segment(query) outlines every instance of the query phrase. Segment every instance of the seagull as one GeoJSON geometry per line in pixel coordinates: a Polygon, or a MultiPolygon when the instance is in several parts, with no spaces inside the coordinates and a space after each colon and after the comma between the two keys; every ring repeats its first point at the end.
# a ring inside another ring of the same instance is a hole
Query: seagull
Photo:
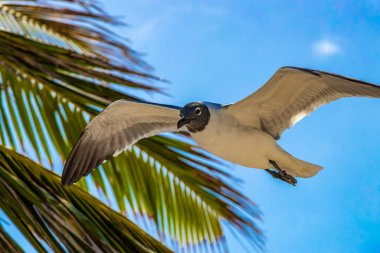
{"type": "Polygon", "coordinates": [[[201,148],[227,161],[246,167],[262,169],[274,177],[295,186],[297,182],[295,177],[308,178],[317,174],[323,167],[298,159],[284,150],[277,142],[283,132],[319,107],[340,98],[357,96],[361,97],[380,98],[380,86],[335,74],[321,71],[295,67],[281,67],[262,87],[252,94],[236,103],[224,106],[216,103],[200,102],[187,103],[183,108],[168,105],[120,100],[112,103],[89,123],[73,148],[66,161],[62,177],[62,185],[69,185],[74,183],[110,158],[119,154],[141,139],[167,132],[187,131],[201,148]]]}

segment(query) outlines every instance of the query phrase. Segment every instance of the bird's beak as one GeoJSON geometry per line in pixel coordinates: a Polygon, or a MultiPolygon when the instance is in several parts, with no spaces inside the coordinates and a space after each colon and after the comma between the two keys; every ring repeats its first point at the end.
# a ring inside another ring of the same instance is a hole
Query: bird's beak
{"type": "Polygon", "coordinates": [[[185,125],[191,122],[191,120],[186,118],[182,118],[178,121],[177,125],[177,129],[179,129],[185,125]]]}

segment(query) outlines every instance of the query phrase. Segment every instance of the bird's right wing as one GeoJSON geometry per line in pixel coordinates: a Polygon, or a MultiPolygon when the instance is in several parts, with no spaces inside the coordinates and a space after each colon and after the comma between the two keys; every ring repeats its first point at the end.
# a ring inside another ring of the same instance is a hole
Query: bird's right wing
{"type": "Polygon", "coordinates": [[[178,108],[171,108],[154,104],[147,104],[123,100],[119,100],[111,104],[102,112],[89,123],[73,148],[66,161],[62,176],[62,185],[71,184],[79,180],[82,176],[86,175],[93,169],[112,156],[116,156],[123,151],[141,139],[165,132],[177,131],[177,123],[180,118],[178,108]]]}

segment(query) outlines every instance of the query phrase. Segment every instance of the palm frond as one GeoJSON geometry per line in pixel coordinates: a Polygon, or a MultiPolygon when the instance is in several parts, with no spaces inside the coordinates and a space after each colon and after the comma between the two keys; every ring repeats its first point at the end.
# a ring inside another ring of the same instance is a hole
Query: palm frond
{"type": "Polygon", "coordinates": [[[141,66],[148,67],[145,63],[136,57],[136,52],[125,46],[124,41],[103,25],[122,25],[120,21],[108,15],[104,12],[92,1],[66,1],[47,0],[43,1],[0,1],[0,29],[5,31],[12,32],[43,43],[53,45],[89,55],[95,55],[103,59],[111,58],[122,63],[132,63],[137,66],[141,66]],[[86,7],[85,9],[75,8],[78,3],[86,7]],[[62,2],[67,4],[62,6],[62,2]]]}
{"type": "MultiPolygon", "coordinates": [[[[60,178],[34,162],[4,147],[0,147],[0,207],[34,247],[40,252],[46,252],[50,250],[57,252],[67,251],[76,252],[171,252],[167,248],[151,237],[126,218],[112,210],[82,190],[77,187],[63,188],[60,183],[60,178]]],[[[1,229],[0,232],[1,252],[7,252],[6,250],[12,248],[19,251],[20,249],[1,229]]]]}
{"type": "Polygon", "coordinates": [[[7,234],[1,225],[0,226],[0,250],[2,250],[2,252],[10,252],[19,253],[23,253],[23,251],[20,247],[17,242],[14,241],[12,237],[7,234]]]}
{"type": "MultiPolygon", "coordinates": [[[[101,22],[116,23],[109,16],[97,13],[41,5],[39,1],[22,5],[23,1],[12,1],[0,10],[0,26],[4,27],[0,32],[0,70],[1,78],[0,93],[0,143],[25,154],[42,163],[46,166],[60,172],[64,160],[88,121],[110,102],[119,99],[138,100],[130,88],[137,90],[159,91],[149,83],[156,78],[147,73],[146,65],[140,61],[134,52],[114,37],[105,36],[109,31],[92,26],[93,22],[101,22]],[[21,32],[13,26],[4,26],[10,21],[2,21],[6,15],[26,30],[21,32]],[[96,34],[98,41],[89,39],[84,34],[96,34]],[[122,57],[114,53],[123,50],[122,57]],[[58,28],[63,22],[62,34],[58,28]],[[62,40],[50,39],[56,35],[62,40]],[[27,36],[27,31],[34,32],[27,36]],[[25,24],[23,19],[29,20],[25,24]]],[[[255,222],[259,217],[259,212],[254,204],[232,186],[234,178],[220,169],[221,165],[213,159],[196,149],[186,141],[161,136],[142,140],[131,150],[112,160],[93,172],[88,180],[81,180],[78,185],[89,191],[88,183],[93,184],[109,198],[115,197],[120,212],[136,215],[143,215],[148,221],[148,226],[155,225],[159,236],[168,243],[182,247],[202,244],[223,245],[224,237],[222,222],[226,221],[252,241],[254,245],[261,247],[263,240],[255,222]]]]}

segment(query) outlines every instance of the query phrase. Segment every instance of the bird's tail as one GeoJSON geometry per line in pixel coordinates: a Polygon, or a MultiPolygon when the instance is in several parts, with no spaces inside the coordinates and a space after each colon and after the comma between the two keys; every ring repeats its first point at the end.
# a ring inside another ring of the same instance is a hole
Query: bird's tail
{"type": "MultiPolygon", "coordinates": [[[[315,175],[320,171],[324,168],[323,167],[304,161],[291,156],[292,161],[292,165],[287,168],[285,168],[288,173],[293,176],[297,177],[306,178],[311,177],[315,175]]],[[[280,167],[281,169],[281,165],[279,165],[280,167]]]]}

